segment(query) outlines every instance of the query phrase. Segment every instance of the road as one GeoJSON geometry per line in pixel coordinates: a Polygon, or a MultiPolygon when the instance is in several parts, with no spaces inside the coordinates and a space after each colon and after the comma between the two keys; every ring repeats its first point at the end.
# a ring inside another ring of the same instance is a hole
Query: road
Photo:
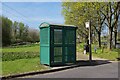
{"type": "Polygon", "coordinates": [[[112,62],[110,63],[103,64],[92,66],[81,66],[73,68],[60,71],[56,72],[46,73],[47,74],[42,74],[31,76],[29,77],[34,78],[118,78],[118,62],[112,62]]]}

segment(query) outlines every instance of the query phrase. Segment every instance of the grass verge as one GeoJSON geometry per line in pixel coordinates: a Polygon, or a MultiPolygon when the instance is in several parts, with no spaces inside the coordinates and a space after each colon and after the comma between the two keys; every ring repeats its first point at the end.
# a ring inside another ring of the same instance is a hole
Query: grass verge
{"type": "Polygon", "coordinates": [[[22,73],[26,72],[37,71],[41,71],[49,68],[45,66],[40,64],[40,62],[39,57],[35,58],[27,59],[22,59],[11,61],[3,61],[2,64],[2,75],[5,76],[9,75],[22,73]]]}
{"type": "MultiPolygon", "coordinates": [[[[103,49],[103,48],[100,49],[97,44],[92,44],[92,53],[93,57],[103,58],[106,59],[116,61],[120,54],[119,51],[120,53],[120,49],[114,49],[110,50],[106,48],[103,49]],[[95,54],[94,47],[97,47],[97,50],[95,54]]],[[[83,51],[84,45],[84,43],[79,43],[81,44],[77,44],[77,52],[83,53],[84,49],[83,51]]],[[[103,46],[102,45],[102,47],[103,47],[103,46]]]]}

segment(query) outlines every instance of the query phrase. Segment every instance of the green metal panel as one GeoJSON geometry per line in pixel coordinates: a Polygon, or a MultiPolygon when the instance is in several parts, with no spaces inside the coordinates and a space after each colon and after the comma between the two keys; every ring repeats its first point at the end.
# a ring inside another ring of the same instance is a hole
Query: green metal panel
{"type": "Polygon", "coordinates": [[[62,31],[63,29],[62,33],[63,31],[62,35],[62,39],[63,37],[62,42],[62,52],[63,56],[62,54],[63,59],[62,60],[64,65],[65,63],[65,36],[66,38],[65,33],[65,28],[63,27],[62,31]]]}
{"type": "Polygon", "coordinates": [[[47,46],[41,46],[40,51],[40,60],[41,64],[49,64],[47,65],[51,64],[49,62],[49,47],[47,46]]]}
{"type": "Polygon", "coordinates": [[[62,29],[54,29],[54,44],[62,45],[62,29]]]}
{"type": "Polygon", "coordinates": [[[40,31],[40,38],[41,36],[40,40],[40,44],[49,44],[49,28],[42,28],[40,31]]]}
{"type": "Polygon", "coordinates": [[[54,42],[53,44],[54,38],[54,32],[52,27],[50,27],[50,65],[54,63],[54,58],[53,60],[54,56],[53,52],[54,46],[53,47],[54,42]]]}
{"type": "Polygon", "coordinates": [[[54,31],[54,35],[53,39],[54,37],[53,41],[54,51],[53,49],[54,56],[53,57],[54,63],[62,63],[63,56],[62,58],[63,54],[62,53],[62,29],[60,28],[55,28],[53,29],[54,31]]]}
{"type": "Polygon", "coordinates": [[[74,30],[68,29],[66,30],[65,31],[65,44],[70,45],[68,44],[73,44],[74,46],[75,42],[74,40],[75,36],[75,33],[74,35],[75,30],[73,29],[74,30]]]}
{"type": "Polygon", "coordinates": [[[75,47],[76,42],[75,44],[76,37],[75,39],[76,34],[75,36],[74,32],[75,34],[75,29],[71,29],[67,28],[66,30],[65,28],[65,45],[64,43],[65,47],[64,54],[65,58],[65,62],[75,62],[76,58],[76,54],[75,56],[76,52],[75,51],[76,49],[75,50],[76,45],[75,47]]]}
{"type": "Polygon", "coordinates": [[[41,28],[40,31],[40,60],[41,64],[48,64],[49,66],[50,62],[50,47],[49,42],[50,44],[50,38],[49,33],[50,35],[50,31],[49,27],[45,27],[47,28],[41,28]]]}

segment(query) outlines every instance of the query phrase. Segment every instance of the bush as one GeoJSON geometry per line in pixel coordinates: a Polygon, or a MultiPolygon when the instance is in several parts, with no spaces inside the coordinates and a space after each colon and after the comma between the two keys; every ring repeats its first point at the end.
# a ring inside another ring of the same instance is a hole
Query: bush
{"type": "Polygon", "coordinates": [[[32,58],[39,57],[39,52],[3,52],[2,55],[2,61],[13,61],[17,59],[27,59],[32,58]]]}

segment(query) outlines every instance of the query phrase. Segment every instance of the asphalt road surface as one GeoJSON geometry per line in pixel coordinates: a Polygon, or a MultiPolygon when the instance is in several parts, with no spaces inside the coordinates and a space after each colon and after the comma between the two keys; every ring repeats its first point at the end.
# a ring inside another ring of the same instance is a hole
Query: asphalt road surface
{"type": "Polygon", "coordinates": [[[29,77],[34,78],[118,78],[118,62],[110,62],[112,63],[100,64],[102,65],[88,66],[81,66],[69,69],[59,71],[55,72],[48,73],[44,74],[40,74],[32,76],[29,77]]]}

